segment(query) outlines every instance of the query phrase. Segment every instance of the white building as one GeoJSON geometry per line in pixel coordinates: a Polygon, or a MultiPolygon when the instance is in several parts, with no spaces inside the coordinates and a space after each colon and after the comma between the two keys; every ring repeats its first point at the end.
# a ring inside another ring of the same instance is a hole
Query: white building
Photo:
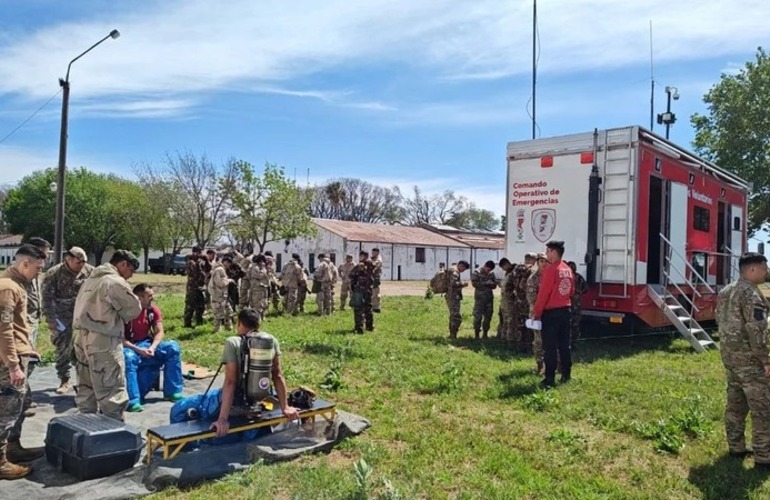
{"type": "Polygon", "coordinates": [[[338,265],[342,263],[346,254],[353,255],[356,262],[360,250],[370,251],[374,248],[379,248],[383,263],[382,280],[430,280],[441,264],[450,265],[462,260],[468,261],[473,267],[488,260],[499,261],[502,251],[502,242],[499,249],[489,249],[479,242],[469,243],[458,237],[451,237],[439,231],[425,228],[355,222],[324,219],[312,219],[318,233],[314,237],[268,243],[264,250],[273,252],[279,269],[291,258],[292,253],[298,253],[310,270],[314,270],[317,263],[316,256],[320,253],[326,253],[338,265]]]}
{"type": "Polygon", "coordinates": [[[13,262],[15,254],[20,247],[22,242],[22,235],[4,234],[6,235],[0,235],[0,267],[7,267],[13,262]]]}

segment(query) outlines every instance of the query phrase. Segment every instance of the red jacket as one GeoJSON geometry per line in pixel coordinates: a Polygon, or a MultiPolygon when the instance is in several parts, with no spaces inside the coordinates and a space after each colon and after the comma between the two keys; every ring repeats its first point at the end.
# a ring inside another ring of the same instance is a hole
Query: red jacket
{"type": "Polygon", "coordinates": [[[563,260],[556,264],[552,264],[543,269],[542,273],[541,282],[534,310],[534,319],[540,319],[544,311],[572,306],[571,305],[571,298],[574,292],[574,276],[570,268],[563,260]]]}

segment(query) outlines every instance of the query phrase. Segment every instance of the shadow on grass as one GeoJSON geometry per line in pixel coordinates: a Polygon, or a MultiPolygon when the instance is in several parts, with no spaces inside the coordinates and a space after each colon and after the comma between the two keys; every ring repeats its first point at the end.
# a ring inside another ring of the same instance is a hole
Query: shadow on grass
{"type": "Polygon", "coordinates": [[[601,360],[613,360],[637,355],[644,352],[681,353],[691,352],[697,354],[689,346],[685,347],[673,343],[675,337],[670,334],[659,334],[661,335],[635,337],[592,339],[581,339],[574,350],[572,356],[574,362],[587,364],[601,360]]]}
{"type": "Polygon", "coordinates": [[[537,392],[539,388],[540,377],[535,375],[531,370],[525,369],[515,369],[497,376],[501,386],[495,397],[499,399],[518,399],[537,392]]]}
{"type": "Polygon", "coordinates": [[[707,500],[736,499],[744,499],[749,498],[752,492],[760,487],[770,476],[770,472],[744,468],[743,460],[725,454],[717,459],[714,463],[691,469],[688,479],[690,483],[697,487],[702,492],[702,498],[707,500]]]}
{"type": "MultiPolygon", "coordinates": [[[[345,345],[333,344],[329,344],[318,342],[314,342],[312,343],[308,343],[301,345],[301,350],[306,353],[309,354],[325,356],[333,356],[339,354],[344,354],[345,357],[356,358],[363,358],[363,356],[350,347],[345,345]]],[[[342,333],[348,334],[352,332],[348,330],[342,333]]]]}
{"type": "MultiPolygon", "coordinates": [[[[190,329],[183,329],[184,331],[173,336],[176,340],[187,341],[194,340],[201,337],[206,336],[212,336],[215,334],[208,328],[204,329],[200,329],[197,327],[190,329]]],[[[237,334],[233,329],[233,335],[237,334]]]]}
{"type": "Polygon", "coordinates": [[[496,359],[507,361],[527,356],[510,349],[505,342],[495,338],[479,339],[464,337],[456,339],[450,339],[447,337],[426,337],[408,336],[409,341],[428,343],[438,346],[454,346],[454,347],[488,355],[496,359]]]}

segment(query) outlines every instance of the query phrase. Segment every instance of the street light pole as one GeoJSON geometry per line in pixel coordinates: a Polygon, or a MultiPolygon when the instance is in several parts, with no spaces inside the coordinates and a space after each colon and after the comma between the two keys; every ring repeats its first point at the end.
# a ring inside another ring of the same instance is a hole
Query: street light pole
{"type": "Polygon", "coordinates": [[[68,115],[70,90],[69,75],[72,64],[100,44],[110,38],[117,39],[120,35],[119,30],[112,30],[109,34],[73,59],[69,62],[65,79],[58,79],[63,92],[59,155],[57,178],[56,205],[55,238],[54,245],[54,263],[58,264],[62,261],[63,253],[64,224],[65,214],[65,186],[67,151],[68,127],[68,115]]]}

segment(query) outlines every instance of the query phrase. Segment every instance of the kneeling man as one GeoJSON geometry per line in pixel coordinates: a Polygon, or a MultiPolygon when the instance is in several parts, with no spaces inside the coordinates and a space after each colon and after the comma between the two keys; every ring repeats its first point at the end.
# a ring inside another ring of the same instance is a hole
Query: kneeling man
{"type": "Polygon", "coordinates": [[[128,412],[143,411],[142,401],[157,379],[162,367],[164,372],[163,381],[164,398],[174,401],[182,399],[183,382],[180,349],[177,341],[163,341],[164,336],[161,310],[153,303],[154,291],[148,284],[139,284],[132,289],[141,303],[142,311],[137,318],[126,324],[123,351],[126,368],[126,380],[129,399],[128,412]]]}

